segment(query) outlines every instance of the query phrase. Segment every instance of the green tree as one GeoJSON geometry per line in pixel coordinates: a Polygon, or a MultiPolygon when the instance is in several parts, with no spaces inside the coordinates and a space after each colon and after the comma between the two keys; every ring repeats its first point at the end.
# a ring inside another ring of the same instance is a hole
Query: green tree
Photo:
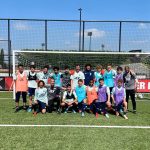
{"type": "Polygon", "coordinates": [[[4,64],[4,51],[5,50],[1,49],[0,56],[0,64],[3,68],[4,64]]]}

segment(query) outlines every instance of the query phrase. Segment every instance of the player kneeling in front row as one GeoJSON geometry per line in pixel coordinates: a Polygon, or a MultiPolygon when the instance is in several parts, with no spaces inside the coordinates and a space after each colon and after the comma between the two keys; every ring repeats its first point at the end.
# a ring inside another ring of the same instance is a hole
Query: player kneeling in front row
{"type": "Polygon", "coordinates": [[[96,113],[96,117],[98,117],[98,111],[101,111],[101,114],[105,115],[107,119],[108,117],[109,119],[109,116],[106,109],[106,105],[107,107],[109,103],[110,105],[110,93],[109,86],[108,88],[105,84],[104,86],[104,79],[102,78],[99,79],[100,84],[98,90],[98,99],[95,104],[96,106],[97,112],[96,113]]]}
{"type": "Polygon", "coordinates": [[[87,86],[83,85],[83,80],[81,79],[78,80],[78,84],[75,89],[75,90],[77,97],[78,105],[79,113],[81,113],[81,116],[84,117],[85,115],[84,111],[85,113],[86,104],[86,87],[87,86]]]}
{"type": "Polygon", "coordinates": [[[46,105],[48,105],[47,90],[45,87],[45,85],[44,81],[40,80],[38,83],[38,87],[35,91],[34,104],[33,103],[34,115],[36,115],[37,114],[40,109],[43,114],[47,113],[46,112],[46,105]]]}
{"type": "Polygon", "coordinates": [[[65,109],[65,113],[67,113],[69,109],[72,109],[72,112],[75,113],[76,113],[75,109],[77,105],[77,96],[74,90],[73,92],[71,89],[71,85],[69,83],[67,86],[67,91],[64,91],[63,96],[62,102],[61,105],[62,108],[65,109]]]}
{"type": "Polygon", "coordinates": [[[125,119],[129,119],[128,118],[126,115],[127,108],[126,95],[125,90],[122,86],[123,80],[119,79],[117,83],[117,86],[114,87],[112,91],[112,99],[115,105],[116,116],[119,116],[119,114],[122,115],[125,119]],[[124,105],[124,109],[123,107],[124,105]]]}
{"type": "Polygon", "coordinates": [[[60,104],[61,100],[60,96],[61,88],[57,86],[55,86],[55,80],[52,78],[51,77],[50,84],[51,85],[46,85],[47,89],[48,97],[48,112],[51,113],[52,113],[53,109],[54,111],[54,106],[56,106],[56,110],[59,115],[61,111],[60,108],[60,104]]]}

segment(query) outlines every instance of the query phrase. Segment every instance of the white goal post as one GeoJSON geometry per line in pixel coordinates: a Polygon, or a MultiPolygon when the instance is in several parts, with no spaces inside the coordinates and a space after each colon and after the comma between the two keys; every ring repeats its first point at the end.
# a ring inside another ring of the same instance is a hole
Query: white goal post
{"type": "MultiPolygon", "coordinates": [[[[146,78],[150,78],[150,53],[143,53],[137,52],[139,53],[133,52],[90,52],[60,51],[31,51],[13,50],[13,60],[12,58],[13,64],[13,75],[14,73],[15,75],[18,64],[23,64],[25,68],[25,70],[29,68],[31,62],[34,62],[36,67],[40,69],[45,65],[58,66],[62,72],[63,70],[65,65],[69,65],[71,69],[74,69],[76,64],[77,64],[81,65],[81,69],[84,69],[85,64],[90,64],[94,67],[92,68],[95,69],[97,64],[98,65],[102,65],[105,69],[107,64],[112,64],[112,66],[116,69],[117,66],[122,66],[122,67],[126,66],[130,66],[136,74],[140,76],[140,75],[146,78]]],[[[13,92],[13,97],[15,100],[15,85],[14,83],[13,92]]]]}

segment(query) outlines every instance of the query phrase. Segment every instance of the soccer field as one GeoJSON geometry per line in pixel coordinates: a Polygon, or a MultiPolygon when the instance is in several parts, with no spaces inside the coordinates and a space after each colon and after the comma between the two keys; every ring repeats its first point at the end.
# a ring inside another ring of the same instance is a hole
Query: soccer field
{"type": "MultiPolygon", "coordinates": [[[[12,93],[6,93],[0,92],[0,125],[49,125],[89,125],[80,127],[78,126],[71,127],[65,126],[38,126],[30,127],[26,126],[16,127],[13,126],[9,127],[0,126],[0,149],[45,149],[58,149],[56,150],[62,149],[66,150],[81,149],[89,150],[94,149],[94,150],[101,149],[108,150],[106,149],[117,150],[136,150],[148,150],[150,146],[150,128],[144,129],[138,128],[133,128],[136,126],[140,126],[144,127],[148,126],[150,127],[150,101],[145,99],[137,102],[137,115],[130,112],[128,114],[129,120],[124,120],[123,118],[114,116],[115,115],[110,114],[110,119],[106,119],[106,118],[100,114],[98,120],[91,114],[86,113],[86,117],[82,118],[79,113],[75,114],[70,113],[66,114],[56,114],[55,112],[51,114],[44,114],[46,115],[39,114],[35,117],[30,113],[28,113],[23,110],[19,111],[18,113],[14,113],[14,102],[12,99],[12,93]],[[115,128],[111,126],[123,126],[130,127],[132,128],[115,128]],[[104,128],[100,127],[107,126],[104,128]],[[107,128],[111,127],[113,128],[107,128]]],[[[131,103],[130,104],[129,110],[132,110],[131,103]]]]}

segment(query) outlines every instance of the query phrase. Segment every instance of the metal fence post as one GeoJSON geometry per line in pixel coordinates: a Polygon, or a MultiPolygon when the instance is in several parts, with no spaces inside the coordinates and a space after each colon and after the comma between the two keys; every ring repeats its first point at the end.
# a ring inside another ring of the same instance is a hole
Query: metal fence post
{"type": "Polygon", "coordinates": [[[8,66],[9,72],[9,76],[11,76],[11,46],[10,33],[10,19],[8,19],[8,66]]]}
{"type": "Polygon", "coordinates": [[[80,9],[82,8],[78,9],[80,13],[80,20],[79,33],[79,51],[81,51],[81,34],[82,30],[81,32],[82,28],[81,25],[82,27],[82,19],[81,21],[82,17],[82,9],[80,9]]]}
{"type": "Polygon", "coordinates": [[[47,20],[45,20],[45,51],[47,51],[47,20]]]}
{"type": "Polygon", "coordinates": [[[84,51],[84,35],[85,25],[85,21],[83,21],[83,25],[82,38],[82,51],[84,51]]]}
{"type": "Polygon", "coordinates": [[[122,42],[121,44],[122,40],[121,42],[122,34],[122,22],[120,22],[119,29],[119,52],[121,52],[121,46],[122,42]]]}

